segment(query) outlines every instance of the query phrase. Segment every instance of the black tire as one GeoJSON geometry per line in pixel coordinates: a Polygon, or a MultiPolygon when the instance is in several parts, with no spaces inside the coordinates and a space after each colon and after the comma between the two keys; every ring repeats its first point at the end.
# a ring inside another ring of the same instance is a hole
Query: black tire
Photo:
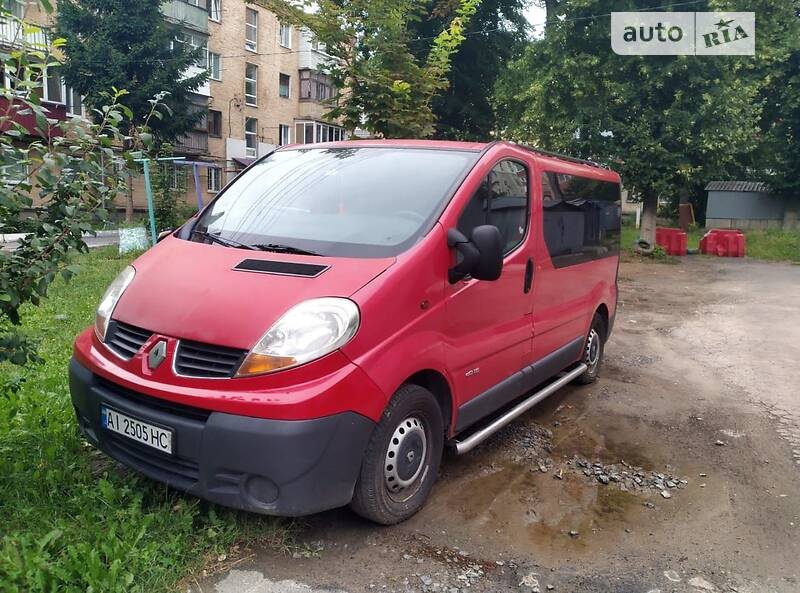
{"type": "Polygon", "coordinates": [[[404,521],[413,515],[423,506],[437,478],[443,450],[444,434],[442,414],[437,401],[431,392],[417,385],[405,384],[395,393],[387,406],[368,443],[350,507],[356,514],[380,524],[391,525],[404,521]],[[390,463],[395,458],[399,463],[390,463]]]}
{"type": "Polygon", "coordinates": [[[604,347],[606,336],[606,326],[603,317],[599,314],[595,312],[584,346],[581,361],[587,365],[588,369],[574,380],[575,383],[585,385],[594,383],[599,375],[602,365],[604,353],[604,347]]]}

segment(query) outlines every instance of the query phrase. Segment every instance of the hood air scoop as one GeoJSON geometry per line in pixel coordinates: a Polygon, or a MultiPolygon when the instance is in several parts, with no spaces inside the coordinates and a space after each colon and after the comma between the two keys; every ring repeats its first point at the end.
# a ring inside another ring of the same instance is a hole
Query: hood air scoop
{"type": "Polygon", "coordinates": [[[252,259],[245,259],[234,267],[233,270],[247,272],[261,273],[278,275],[306,277],[312,278],[320,275],[326,271],[331,266],[296,262],[252,259]]]}

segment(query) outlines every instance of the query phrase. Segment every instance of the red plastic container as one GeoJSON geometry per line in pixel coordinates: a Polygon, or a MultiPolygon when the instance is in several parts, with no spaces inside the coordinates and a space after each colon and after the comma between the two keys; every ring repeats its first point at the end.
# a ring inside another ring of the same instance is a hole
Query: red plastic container
{"type": "Polygon", "coordinates": [[[700,249],[701,253],[723,257],[744,257],[745,253],[745,237],[741,230],[735,229],[711,229],[700,239],[700,249]]]}
{"type": "Polygon", "coordinates": [[[687,234],[678,228],[656,227],[656,244],[664,248],[668,255],[679,256],[685,256],[687,253],[687,234]]]}

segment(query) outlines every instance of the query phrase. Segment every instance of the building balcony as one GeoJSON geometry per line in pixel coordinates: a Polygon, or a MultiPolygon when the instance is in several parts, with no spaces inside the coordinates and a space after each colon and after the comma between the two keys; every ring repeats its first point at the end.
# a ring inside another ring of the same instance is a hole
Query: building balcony
{"type": "Polygon", "coordinates": [[[206,8],[197,6],[185,0],[169,0],[162,5],[161,10],[165,17],[172,22],[180,24],[185,27],[204,33],[208,33],[208,22],[209,14],[206,8]]]}
{"type": "Polygon", "coordinates": [[[27,23],[15,17],[8,15],[0,17],[0,46],[11,48],[18,48],[24,46],[39,50],[44,50],[48,48],[50,43],[50,35],[48,29],[31,23],[27,23]]]}
{"type": "Polygon", "coordinates": [[[176,139],[175,148],[178,153],[196,155],[208,153],[208,134],[204,131],[190,131],[183,136],[176,139]]]}

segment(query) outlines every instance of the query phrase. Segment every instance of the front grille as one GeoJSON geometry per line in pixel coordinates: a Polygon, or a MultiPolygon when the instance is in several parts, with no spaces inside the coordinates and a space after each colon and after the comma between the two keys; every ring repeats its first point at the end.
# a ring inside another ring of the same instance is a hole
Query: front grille
{"type": "Polygon", "coordinates": [[[112,320],[109,324],[106,334],[105,342],[107,346],[123,358],[128,359],[132,358],[141,348],[148,339],[152,336],[153,332],[120,322],[112,320]]]}
{"type": "Polygon", "coordinates": [[[180,341],[175,357],[175,371],[181,375],[194,377],[221,378],[231,377],[236,373],[246,354],[245,350],[231,348],[186,341],[180,341]]]}

